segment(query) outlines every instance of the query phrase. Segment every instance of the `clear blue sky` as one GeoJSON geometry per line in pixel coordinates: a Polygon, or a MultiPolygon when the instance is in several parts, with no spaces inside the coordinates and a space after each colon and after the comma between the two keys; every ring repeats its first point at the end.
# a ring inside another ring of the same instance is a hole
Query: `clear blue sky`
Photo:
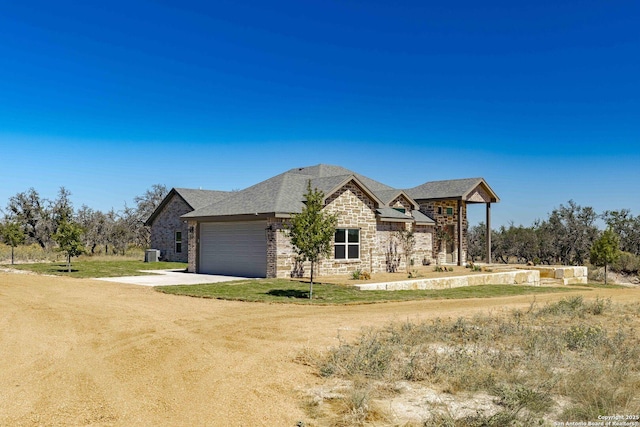
{"type": "MultiPolygon", "coordinates": [[[[636,1],[352,1],[120,1],[98,2],[0,1],[0,208],[12,196],[33,186],[43,197],[54,198],[60,185],[70,190],[76,208],[83,204],[99,210],[120,209],[156,182],[169,186],[228,190],[243,188],[294,167],[326,163],[340,165],[396,187],[411,187],[426,181],[483,176],[502,199],[493,209],[494,224],[530,224],[571,199],[597,210],[628,208],[640,215],[640,2],[636,1]]],[[[472,223],[483,219],[484,208],[480,205],[470,211],[472,223]]]]}

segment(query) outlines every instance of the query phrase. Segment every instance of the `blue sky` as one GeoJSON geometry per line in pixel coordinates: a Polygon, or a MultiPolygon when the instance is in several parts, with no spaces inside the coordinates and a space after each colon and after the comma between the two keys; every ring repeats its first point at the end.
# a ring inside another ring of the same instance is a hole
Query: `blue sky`
{"type": "MultiPolygon", "coordinates": [[[[530,224],[571,199],[600,211],[627,208],[640,215],[640,4],[636,1],[435,2],[427,1],[213,1],[43,2],[26,0],[22,2],[1,1],[0,28],[0,208],[12,196],[33,186],[43,197],[54,198],[60,185],[71,191],[75,207],[85,204],[97,210],[120,209],[152,185],[229,190],[246,187],[294,167],[326,163],[340,165],[396,187],[411,187],[426,181],[483,176],[502,199],[493,209],[493,224],[530,224]]],[[[484,219],[481,205],[470,210],[471,223],[484,219]]]]}

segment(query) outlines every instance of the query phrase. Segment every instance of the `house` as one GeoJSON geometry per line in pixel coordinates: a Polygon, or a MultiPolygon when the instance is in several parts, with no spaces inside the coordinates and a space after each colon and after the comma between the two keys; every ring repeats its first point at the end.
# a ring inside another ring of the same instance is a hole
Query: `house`
{"type": "Polygon", "coordinates": [[[195,189],[173,188],[171,190],[143,225],[151,227],[150,243],[152,248],[160,250],[160,258],[167,261],[182,262],[188,262],[187,250],[189,239],[187,222],[180,217],[185,214],[217,202],[227,197],[230,193],[225,191],[199,190],[195,189]]]}
{"type": "Polygon", "coordinates": [[[292,214],[301,212],[308,183],[325,193],[325,211],[337,214],[338,222],[336,229],[333,254],[318,264],[316,273],[322,274],[346,274],[358,269],[372,272],[393,271],[406,268],[401,246],[397,238],[399,230],[412,231],[415,238],[415,247],[410,260],[414,265],[440,262],[465,264],[467,244],[467,205],[475,203],[486,203],[487,223],[490,227],[490,205],[500,200],[483,178],[429,182],[410,189],[396,189],[342,167],[322,164],[309,167],[295,168],[245,189],[229,194],[217,201],[194,209],[181,217],[188,225],[186,237],[188,242],[188,271],[197,273],[222,274],[250,277],[287,277],[308,275],[309,263],[299,263],[286,233],[285,224],[292,214]]]}

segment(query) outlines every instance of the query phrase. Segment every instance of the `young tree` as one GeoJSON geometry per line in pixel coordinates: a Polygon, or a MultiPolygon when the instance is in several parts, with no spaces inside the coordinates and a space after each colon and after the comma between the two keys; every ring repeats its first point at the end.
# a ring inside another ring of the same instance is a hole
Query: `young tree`
{"type": "Polygon", "coordinates": [[[67,266],[68,272],[71,272],[71,258],[76,257],[84,253],[84,249],[82,242],[83,229],[76,223],[67,221],[64,221],[59,224],[57,232],[53,235],[53,239],[58,243],[60,251],[66,253],[67,257],[67,266]]]}
{"type": "Polygon", "coordinates": [[[301,213],[292,215],[290,222],[287,226],[291,243],[299,257],[304,261],[311,261],[310,288],[309,298],[312,299],[313,287],[313,283],[314,265],[325,256],[329,256],[332,246],[331,244],[335,233],[335,229],[337,221],[337,216],[323,211],[324,197],[324,193],[316,188],[312,190],[310,181],[309,180],[305,197],[306,203],[301,213]]]}
{"type": "Polygon", "coordinates": [[[607,266],[616,261],[620,255],[620,242],[619,238],[611,228],[608,228],[594,243],[591,248],[590,255],[590,260],[593,265],[600,266],[604,266],[605,272],[605,286],[607,283],[607,266]]]}
{"type": "Polygon", "coordinates": [[[415,237],[413,231],[404,230],[400,230],[396,232],[397,238],[403,250],[403,255],[405,259],[405,265],[407,273],[411,273],[412,262],[412,258],[415,247],[415,237]]]}
{"type": "Polygon", "coordinates": [[[26,237],[23,230],[17,222],[7,221],[6,220],[5,224],[0,224],[0,236],[5,243],[11,246],[11,264],[14,265],[14,251],[15,247],[25,242],[26,237]]]}

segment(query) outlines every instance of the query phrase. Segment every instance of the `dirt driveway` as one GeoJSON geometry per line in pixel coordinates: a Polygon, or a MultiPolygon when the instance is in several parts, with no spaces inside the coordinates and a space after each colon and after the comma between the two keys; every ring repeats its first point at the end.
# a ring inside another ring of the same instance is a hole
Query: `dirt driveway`
{"type": "MultiPolygon", "coordinates": [[[[337,336],[351,337],[362,327],[397,320],[470,315],[477,311],[499,310],[503,307],[527,306],[533,297],[520,297],[455,301],[411,302],[339,307],[318,307],[217,301],[161,294],[148,287],[88,280],[0,273],[0,425],[183,426],[291,426],[307,418],[298,406],[296,390],[318,382],[311,369],[294,362],[293,358],[306,346],[320,349],[338,343],[337,336]]],[[[617,301],[640,300],[640,289],[598,290],[581,294],[591,297],[610,297],[617,301]]],[[[537,296],[537,301],[557,300],[567,293],[537,296]]]]}

